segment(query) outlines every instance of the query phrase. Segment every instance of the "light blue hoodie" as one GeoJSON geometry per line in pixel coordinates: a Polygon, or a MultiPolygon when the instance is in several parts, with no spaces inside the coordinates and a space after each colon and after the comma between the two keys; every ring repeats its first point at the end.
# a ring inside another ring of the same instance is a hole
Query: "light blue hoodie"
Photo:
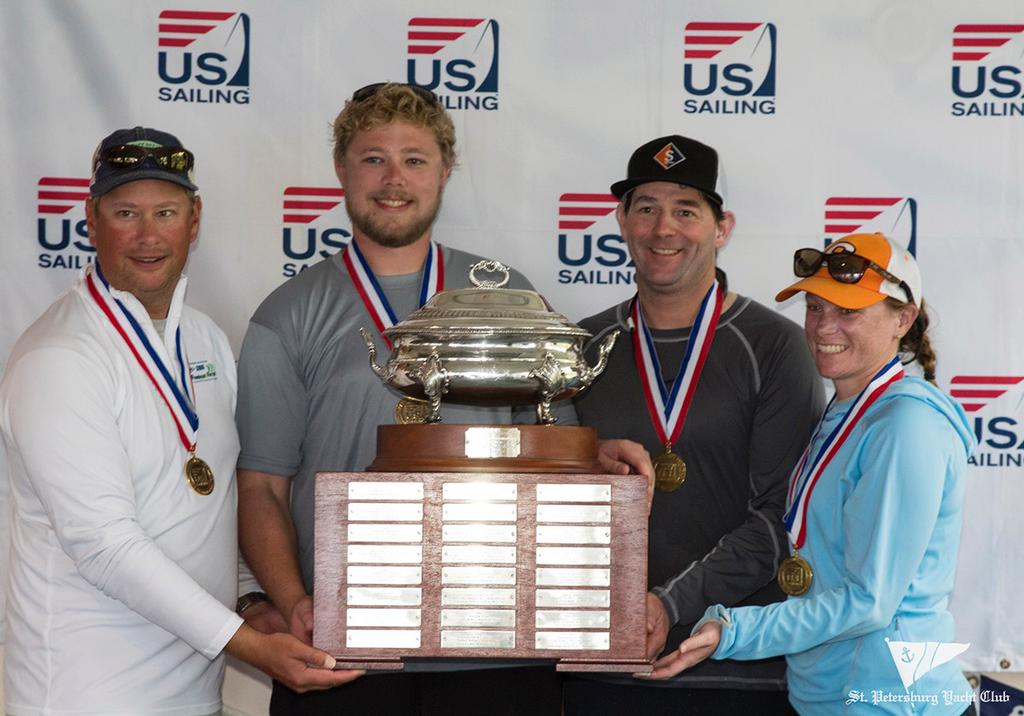
{"type": "MultiPolygon", "coordinates": [[[[952,642],[955,628],[946,604],[953,585],[961,528],[961,513],[968,456],[975,440],[962,409],[952,399],[921,379],[907,376],[894,384],[867,410],[818,481],[808,504],[806,543],[800,551],[815,573],[808,593],[770,606],[726,609],[720,605],[710,607],[694,631],[710,618],[723,622],[722,640],[712,658],[755,659],[787,654],[790,701],[801,714],[960,714],[967,708],[970,689],[955,659],[933,669],[905,689],[886,641],[952,642]]],[[[815,440],[812,455],[847,411],[854,399],[833,403],[815,440]]]]}

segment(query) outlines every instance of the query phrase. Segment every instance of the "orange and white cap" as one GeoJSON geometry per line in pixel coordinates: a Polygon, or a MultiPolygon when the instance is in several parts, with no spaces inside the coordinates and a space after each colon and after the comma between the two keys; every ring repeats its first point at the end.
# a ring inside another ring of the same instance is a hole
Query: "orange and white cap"
{"type": "Polygon", "coordinates": [[[867,268],[862,278],[855,283],[843,283],[832,278],[825,261],[813,275],[801,279],[776,295],[776,301],[783,301],[801,291],[813,294],[844,308],[855,309],[864,308],[890,297],[902,302],[908,302],[908,296],[903,284],[909,291],[914,304],[920,307],[922,286],[920,272],[916,261],[909,251],[880,233],[846,235],[831,243],[824,251],[825,255],[846,252],[865,258],[881,267],[901,281],[895,283],[871,267],[867,268]]]}

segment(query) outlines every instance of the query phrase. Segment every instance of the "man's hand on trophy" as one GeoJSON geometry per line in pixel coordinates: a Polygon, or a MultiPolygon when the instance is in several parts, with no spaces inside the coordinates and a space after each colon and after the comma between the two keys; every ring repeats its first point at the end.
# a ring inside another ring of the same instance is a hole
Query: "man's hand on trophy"
{"type": "Polygon", "coordinates": [[[653,496],[655,481],[654,470],[649,453],[638,443],[623,439],[599,440],[598,447],[598,458],[604,470],[611,474],[640,474],[645,476],[647,480],[647,504],[649,513],[653,496]]]}

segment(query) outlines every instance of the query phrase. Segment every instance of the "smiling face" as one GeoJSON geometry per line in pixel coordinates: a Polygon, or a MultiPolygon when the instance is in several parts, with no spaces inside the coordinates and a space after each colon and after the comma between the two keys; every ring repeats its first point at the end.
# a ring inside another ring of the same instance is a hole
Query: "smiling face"
{"type": "Polygon", "coordinates": [[[183,187],[162,180],[144,179],[120,185],[100,197],[86,202],[86,215],[89,235],[104,275],[114,288],[132,293],[143,305],[152,318],[161,319],[166,317],[174,291],[187,259],[190,246],[198,234],[202,200],[197,196],[194,203],[183,187]]]}
{"type": "Polygon", "coordinates": [[[852,397],[861,391],[881,368],[897,353],[899,341],[908,331],[916,318],[917,310],[913,305],[905,305],[898,309],[892,308],[883,300],[865,308],[855,309],[843,308],[813,294],[806,294],[805,336],[820,375],[833,381],[838,399],[852,397]]]}
{"type": "Polygon", "coordinates": [[[620,228],[636,266],[637,283],[643,289],[657,293],[706,292],[714,277],[716,251],[726,243],[735,221],[731,212],[725,212],[721,221],[717,220],[713,209],[697,189],[668,182],[651,182],[637,187],[633,190],[628,210],[621,201],[616,213],[620,228]]]}
{"type": "Polygon", "coordinates": [[[431,129],[400,121],[389,124],[358,132],[350,141],[340,162],[336,164],[336,173],[345,191],[346,208],[357,236],[367,238],[383,246],[395,248],[409,245],[421,239],[429,239],[431,227],[439,210],[443,189],[450,174],[450,167],[443,162],[440,147],[431,129]]]}

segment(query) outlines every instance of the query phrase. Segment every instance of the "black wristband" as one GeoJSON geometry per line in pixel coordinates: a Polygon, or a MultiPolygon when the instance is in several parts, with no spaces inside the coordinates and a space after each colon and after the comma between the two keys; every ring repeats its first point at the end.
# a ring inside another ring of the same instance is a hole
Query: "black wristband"
{"type": "Polygon", "coordinates": [[[269,598],[264,592],[254,591],[245,594],[239,597],[236,603],[236,613],[241,616],[246,609],[259,603],[266,602],[270,602],[269,598]]]}

